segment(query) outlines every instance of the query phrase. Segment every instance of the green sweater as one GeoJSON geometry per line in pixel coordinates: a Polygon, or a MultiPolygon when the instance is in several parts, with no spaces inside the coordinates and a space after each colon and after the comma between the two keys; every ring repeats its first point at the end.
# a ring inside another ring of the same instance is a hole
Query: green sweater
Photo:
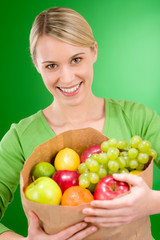
{"type": "MultiPolygon", "coordinates": [[[[10,130],[6,134],[1,141],[0,146],[0,218],[2,218],[6,209],[8,204],[12,201],[14,193],[19,183],[20,173],[23,167],[24,161],[31,155],[33,151],[37,146],[54,137],[55,134],[48,124],[41,110],[29,117],[22,120],[17,124],[12,124],[10,130]]],[[[105,98],[105,108],[106,116],[104,129],[103,134],[110,138],[116,138],[117,140],[124,139],[129,141],[132,136],[137,135],[141,136],[143,140],[144,138],[150,141],[152,145],[152,148],[156,150],[158,154],[157,159],[154,160],[156,164],[160,169],[160,117],[153,111],[141,104],[132,102],[128,102],[123,100],[119,101],[105,98]]],[[[0,233],[9,230],[4,225],[0,224],[0,233]]]]}

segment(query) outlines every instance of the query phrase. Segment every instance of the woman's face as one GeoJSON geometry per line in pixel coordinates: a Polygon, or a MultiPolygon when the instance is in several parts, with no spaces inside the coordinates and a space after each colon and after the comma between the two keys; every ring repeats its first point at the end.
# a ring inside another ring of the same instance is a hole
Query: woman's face
{"type": "Polygon", "coordinates": [[[39,38],[36,47],[36,67],[38,71],[41,75],[45,85],[50,92],[54,96],[54,100],[64,104],[75,105],[86,99],[86,97],[92,94],[91,89],[92,82],[93,78],[93,64],[97,58],[97,46],[94,51],[89,48],[86,48],[72,45],[64,42],[51,36],[44,35],[39,38]]]}

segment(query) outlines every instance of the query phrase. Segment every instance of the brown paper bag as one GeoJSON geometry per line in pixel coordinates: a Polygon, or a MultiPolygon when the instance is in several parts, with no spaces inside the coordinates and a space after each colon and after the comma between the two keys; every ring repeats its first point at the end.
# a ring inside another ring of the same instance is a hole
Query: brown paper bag
{"type": "MultiPolygon", "coordinates": [[[[22,204],[26,215],[29,222],[28,212],[32,210],[36,213],[40,220],[41,225],[44,230],[49,234],[57,233],[65,228],[70,226],[83,220],[85,215],[82,213],[82,209],[90,205],[88,204],[83,204],[79,206],[75,207],[64,206],[60,206],[41,204],[30,201],[25,198],[24,193],[24,189],[32,182],[30,173],[33,166],[39,162],[45,161],[53,163],[53,160],[58,151],[66,147],[74,149],[80,156],[84,150],[93,145],[102,143],[104,141],[108,138],[96,130],[91,128],[82,129],[68,131],[61,134],[53,138],[42,144],[35,149],[33,153],[26,161],[23,169],[21,173],[20,183],[21,195],[22,204]]],[[[123,239],[132,240],[151,240],[150,220],[148,216],[141,219],[120,227],[108,228],[103,228],[98,225],[98,231],[89,236],[84,239],[86,240],[125,240],[123,239]]],[[[148,165],[144,171],[139,175],[143,178],[150,188],[152,188],[152,175],[153,161],[150,161],[148,165]]]]}

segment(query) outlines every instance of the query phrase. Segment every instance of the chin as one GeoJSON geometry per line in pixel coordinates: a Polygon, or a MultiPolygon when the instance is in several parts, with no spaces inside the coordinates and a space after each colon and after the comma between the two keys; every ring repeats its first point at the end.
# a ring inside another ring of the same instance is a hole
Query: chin
{"type": "Polygon", "coordinates": [[[77,98],[76,97],[74,98],[70,99],[72,98],[64,100],[63,103],[67,108],[67,106],[70,107],[68,106],[73,107],[79,106],[84,102],[83,99],[77,98]]]}

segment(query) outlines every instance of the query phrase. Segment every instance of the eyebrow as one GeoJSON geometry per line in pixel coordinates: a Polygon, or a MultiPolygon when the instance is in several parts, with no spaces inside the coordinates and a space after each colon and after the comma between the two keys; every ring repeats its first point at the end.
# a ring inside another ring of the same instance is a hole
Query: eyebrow
{"type": "MultiPolygon", "coordinates": [[[[82,54],[86,54],[83,52],[79,53],[78,53],[72,56],[70,59],[72,59],[82,54]]],[[[47,61],[43,61],[42,64],[47,63],[56,63],[56,61],[52,61],[48,60],[47,61]]]]}

